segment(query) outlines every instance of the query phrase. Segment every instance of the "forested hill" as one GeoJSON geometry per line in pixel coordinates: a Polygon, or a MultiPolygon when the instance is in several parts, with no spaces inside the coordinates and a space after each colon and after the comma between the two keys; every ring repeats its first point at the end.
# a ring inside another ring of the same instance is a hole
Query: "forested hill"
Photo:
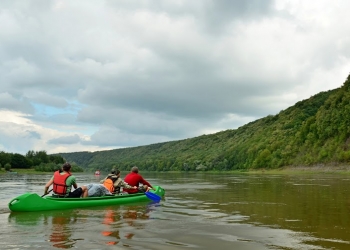
{"type": "Polygon", "coordinates": [[[340,88],[320,93],[308,99],[299,102],[276,115],[271,115],[247,124],[239,128],[183,140],[155,144],[130,148],[96,152],[61,153],[60,155],[68,161],[76,163],[86,169],[94,170],[99,168],[107,171],[115,166],[122,170],[129,170],[131,165],[138,165],[142,169],[162,171],[179,170],[185,171],[190,170],[227,170],[261,168],[278,168],[284,166],[307,166],[317,164],[326,164],[333,165],[350,163],[350,75],[340,88]]]}

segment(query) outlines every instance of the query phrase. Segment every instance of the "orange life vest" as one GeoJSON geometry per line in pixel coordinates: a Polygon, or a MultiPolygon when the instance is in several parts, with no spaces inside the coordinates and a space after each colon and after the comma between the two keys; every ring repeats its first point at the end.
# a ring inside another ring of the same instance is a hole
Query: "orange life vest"
{"type": "Polygon", "coordinates": [[[67,190],[68,186],[66,184],[66,180],[71,174],[66,172],[65,174],[61,175],[59,171],[57,171],[54,173],[53,182],[53,192],[58,195],[66,195],[67,190]]]}
{"type": "Polygon", "coordinates": [[[107,178],[103,183],[104,186],[112,193],[115,191],[114,184],[113,180],[109,178],[107,178]]]}

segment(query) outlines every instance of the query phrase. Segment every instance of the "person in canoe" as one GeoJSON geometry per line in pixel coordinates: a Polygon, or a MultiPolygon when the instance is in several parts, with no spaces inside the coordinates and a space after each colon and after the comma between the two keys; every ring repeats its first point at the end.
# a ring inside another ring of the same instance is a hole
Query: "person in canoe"
{"type": "Polygon", "coordinates": [[[44,193],[45,195],[49,193],[48,190],[51,185],[53,185],[53,193],[59,197],[70,198],[77,198],[81,197],[83,193],[86,189],[86,187],[78,187],[76,182],[76,178],[70,173],[71,167],[70,163],[66,162],[62,167],[62,170],[59,170],[55,172],[51,179],[47,182],[45,186],[44,193]],[[72,193],[72,185],[75,189],[72,193]]]}
{"type": "Polygon", "coordinates": [[[101,184],[100,184],[93,183],[89,184],[82,186],[83,192],[82,198],[91,197],[98,197],[108,195],[112,195],[112,194],[105,186],[101,184]]]}
{"type": "Polygon", "coordinates": [[[104,185],[112,194],[118,194],[121,192],[121,188],[125,189],[136,190],[137,190],[137,186],[131,186],[120,177],[120,170],[116,169],[118,170],[112,170],[110,174],[104,179],[99,182],[104,185]]]}
{"type": "Polygon", "coordinates": [[[146,192],[150,190],[151,188],[153,189],[152,185],[141,176],[138,172],[139,172],[138,167],[134,166],[133,168],[132,166],[131,172],[125,176],[124,181],[128,183],[129,185],[138,187],[136,189],[132,189],[124,188],[123,191],[128,193],[130,194],[140,192],[146,192]],[[139,185],[142,184],[142,186],[139,185]]]}

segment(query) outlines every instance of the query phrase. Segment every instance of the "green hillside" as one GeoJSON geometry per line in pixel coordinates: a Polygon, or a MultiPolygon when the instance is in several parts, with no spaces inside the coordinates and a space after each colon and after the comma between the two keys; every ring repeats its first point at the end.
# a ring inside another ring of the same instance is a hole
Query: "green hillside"
{"type": "Polygon", "coordinates": [[[350,163],[350,74],[342,87],[315,95],[305,100],[299,102],[276,115],[271,115],[247,124],[239,128],[183,140],[160,143],[144,146],[95,152],[86,152],[64,153],[59,154],[68,161],[76,163],[86,169],[94,170],[98,168],[108,170],[115,166],[122,170],[129,170],[130,166],[137,165],[145,170],[164,171],[179,170],[183,171],[194,170],[228,170],[260,168],[279,168],[285,166],[309,166],[317,164],[324,164],[328,165],[345,164],[350,163]]]}

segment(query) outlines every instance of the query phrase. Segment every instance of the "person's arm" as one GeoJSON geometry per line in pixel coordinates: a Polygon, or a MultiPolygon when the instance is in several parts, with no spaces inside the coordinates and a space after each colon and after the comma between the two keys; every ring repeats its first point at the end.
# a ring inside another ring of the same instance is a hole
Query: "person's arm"
{"type": "Polygon", "coordinates": [[[137,187],[135,186],[130,186],[129,184],[122,180],[121,183],[120,183],[123,188],[128,189],[137,189],[137,187]]]}
{"type": "Polygon", "coordinates": [[[146,185],[152,188],[153,190],[153,186],[140,175],[140,183],[143,183],[141,184],[146,185]]]}
{"type": "Polygon", "coordinates": [[[76,189],[78,188],[78,185],[77,185],[75,176],[71,175],[71,176],[67,178],[71,178],[71,182],[70,180],[72,186],[76,189]]]}
{"type": "Polygon", "coordinates": [[[53,178],[52,178],[46,183],[44,191],[45,196],[47,193],[48,195],[48,191],[49,187],[53,184],[53,178]]]}
{"type": "Polygon", "coordinates": [[[114,188],[121,187],[122,185],[123,180],[119,177],[113,184],[114,186],[114,188]]]}

